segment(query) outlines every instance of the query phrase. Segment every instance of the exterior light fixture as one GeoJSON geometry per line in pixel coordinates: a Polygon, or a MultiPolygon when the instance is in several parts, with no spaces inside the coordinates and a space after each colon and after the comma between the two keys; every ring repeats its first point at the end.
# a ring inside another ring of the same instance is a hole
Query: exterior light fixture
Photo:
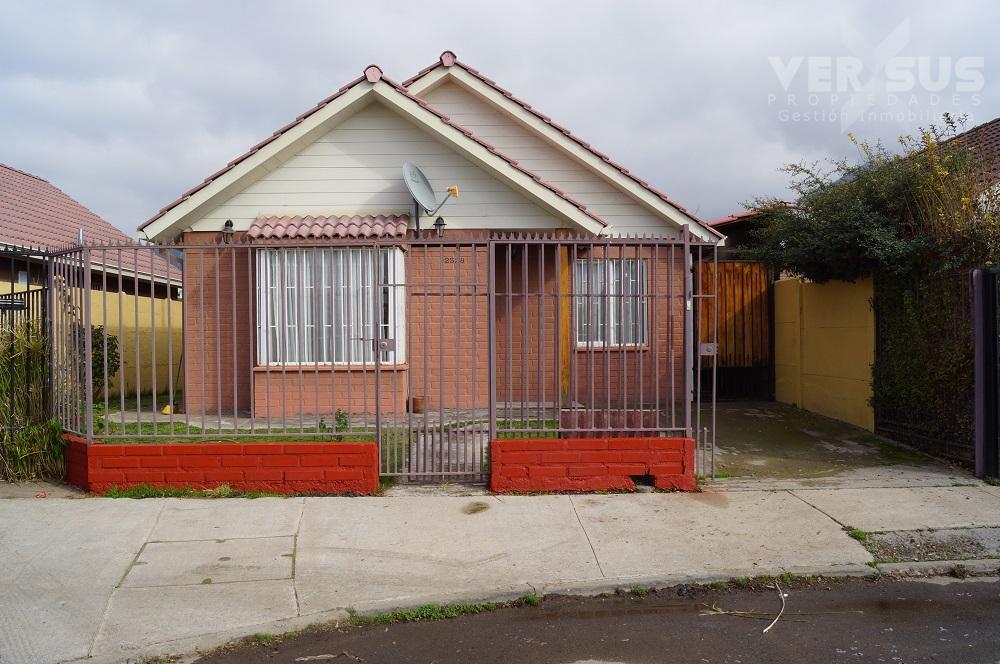
{"type": "Polygon", "coordinates": [[[222,232],[223,236],[223,240],[226,245],[230,244],[235,231],[234,230],[234,225],[232,219],[227,219],[223,226],[222,232]]]}
{"type": "Polygon", "coordinates": [[[433,225],[435,229],[437,238],[443,238],[444,233],[444,229],[446,225],[443,217],[437,217],[433,225]]]}

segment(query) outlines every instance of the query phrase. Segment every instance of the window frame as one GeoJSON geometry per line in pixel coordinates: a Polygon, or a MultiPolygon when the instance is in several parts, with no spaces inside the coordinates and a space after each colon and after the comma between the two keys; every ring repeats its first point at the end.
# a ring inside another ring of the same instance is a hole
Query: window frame
{"type": "Polygon", "coordinates": [[[579,350],[630,349],[649,348],[650,329],[649,312],[649,258],[642,256],[628,257],[591,257],[575,259],[573,274],[574,324],[574,347],[579,350]],[[592,324],[588,319],[593,319],[593,315],[581,316],[581,306],[593,308],[595,301],[601,309],[599,314],[602,318],[597,327],[603,332],[602,339],[588,338],[580,333],[592,324]],[[614,337],[623,336],[625,312],[624,305],[628,300],[634,300],[636,304],[632,322],[629,327],[638,333],[636,341],[622,341],[614,337]],[[613,275],[617,264],[622,271],[628,263],[636,266],[636,293],[624,293],[625,274],[613,275]],[[593,268],[599,265],[600,284],[606,284],[600,293],[591,293],[595,282],[593,268]],[[592,266],[586,283],[580,283],[583,276],[580,268],[584,265],[592,266]],[[605,302],[620,304],[604,310],[605,302]]]}
{"type": "Polygon", "coordinates": [[[256,250],[254,283],[257,291],[255,299],[254,343],[255,367],[314,367],[370,369],[379,366],[405,366],[407,349],[405,254],[401,246],[344,247],[263,247],[256,250]],[[374,344],[376,324],[379,328],[379,338],[393,338],[396,349],[389,351],[367,350],[365,344],[374,344]],[[382,288],[381,298],[382,306],[377,321],[372,319],[377,310],[376,301],[375,269],[379,272],[377,279],[382,288]],[[310,306],[302,307],[302,301],[311,301],[310,306]],[[362,322],[353,319],[360,313],[362,322]],[[295,319],[289,323],[289,311],[295,319]],[[371,263],[377,255],[377,266],[371,263]]]}

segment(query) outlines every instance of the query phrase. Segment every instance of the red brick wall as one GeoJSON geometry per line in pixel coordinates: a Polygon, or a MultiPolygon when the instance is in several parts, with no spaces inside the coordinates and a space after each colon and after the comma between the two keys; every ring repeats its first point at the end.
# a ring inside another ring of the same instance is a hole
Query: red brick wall
{"type": "Polygon", "coordinates": [[[694,464],[694,440],[689,438],[658,438],[495,440],[491,442],[491,490],[500,493],[511,492],[633,490],[635,486],[630,476],[652,475],[656,488],[692,491],[696,488],[694,464]]]}
{"type": "MultiPolygon", "coordinates": [[[[254,372],[254,412],[256,417],[293,417],[301,413],[308,415],[329,415],[341,409],[349,413],[374,415],[376,396],[374,367],[353,366],[350,371],[345,368],[313,367],[305,364],[300,374],[297,366],[287,366],[284,371],[279,367],[258,367],[254,372]]],[[[407,370],[405,366],[396,368],[387,365],[381,369],[380,401],[383,413],[401,414],[406,412],[407,370]]]]}
{"type": "Polygon", "coordinates": [[[555,246],[500,244],[496,255],[497,399],[501,402],[539,401],[554,402],[558,400],[557,352],[559,337],[556,321],[559,302],[559,264],[555,246]]]}
{"type": "Polygon", "coordinates": [[[428,410],[440,408],[484,408],[488,406],[489,368],[489,254],[486,246],[440,247],[412,246],[407,257],[407,315],[409,347],[408,358],[413,396],[423,396],[428,410]]]}
{"type": "Polygon", "coordinates": [[[237,443],[204,443],[119,445],[96,443],[89,445],[82,439],[65,434],[67,445],[67,482],[85,490],[103,494],[113,487],[125,488],[141,484],[178,487],[213,488],[224,484],[239,490],[256,490],[287,494],[312,493],[372,495],[378,491],[377,445],[369,442],[237,443]]]}
{"type": "Polygon", "coordinates": [[[217,242],[220,233],[184,233],[184,244],[191,245],[185,249],[183,276],[184,346],[184,402],[188,413],[231,413],[249,410],[251,402],[251,368],[255,358],[254,331],[255,293],[249,290],[253,264],[252,248],[242,245],[224,245],[196,246],[217,242]]]}
{"type": "MultiPolygon", "coordinates": [[[[665,405],[680,398],[683,384],[683,348],[684,318],[683,287],[684,255],[681,249],[613,247],[606,252],[610,259],[646,257],[649,285],[647,345],[641,348],[615,349],[589,348],[576,345],[574,300],[569,297],[569,360],[572,364],[569,383],[569,394],[562,397],[565,405],[571,398],[583,404],[596,407],[650,404],[665,405]]],[[[509,259],[505,245],[498,250],[496,311],[497,327],[497,397],[499,401],[557,401],[560,381],[555,366],[558,358],[557,306],[559,301],[558,260],[554,247],[515,245],[509,259]],[[538,267],[541,256],[545,267],[538,267]]],[[[578,291],[580,286],[573,283],[575,259],[603,258],[603,247],[595,247],[592,254],[587,247],[569,251],[570,293],[578,291]]]]}
{"type": "MultiPolygon", "coordinates": [[[[639,251],[626,249],[621,257],[643,257],[647,259],[648,278],[650,297],[647,306],[648,328],[645,348],[610,349],[606,350],[576,346],[574,329],[573,347],[575,352],[575,378],[571,383],[571,391],[577,401],[594,407],[656,404],[662,406],[681,399],[683,390],[684,280],[684,251],[677,248],[661,247],[655,251],[649,247],[639,251]]],[[[619,249],[613,247],[607,251],[611,259],[620,258],[619,249]]],[[[596,248],[593,258],[601,258],[602,252],[596,248]]],[[[668,426],[668,422],[661,422],[659,426],[668,426]]]]}

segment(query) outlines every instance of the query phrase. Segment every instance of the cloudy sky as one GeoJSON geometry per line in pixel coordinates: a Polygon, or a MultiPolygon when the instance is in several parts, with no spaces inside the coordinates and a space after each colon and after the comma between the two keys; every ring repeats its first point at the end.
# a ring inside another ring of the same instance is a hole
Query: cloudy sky
{"type": "Polygon", "coordinates": [[[706,218],[724,215],[755,196],[784,192],[783,163],[852,154],[847,132],[891,142],[946,112],[969,114],[973,125],[1000,116],[1000,41],[992,34],[1000,23],[1000,4],[993,2],[717,2],[529,1],[479,2],[318,1],[0,2],[0,161],[45,177],[127,232],[192,185],[376,62],[395,80],[404,80],[448,49],[706,218]]]}

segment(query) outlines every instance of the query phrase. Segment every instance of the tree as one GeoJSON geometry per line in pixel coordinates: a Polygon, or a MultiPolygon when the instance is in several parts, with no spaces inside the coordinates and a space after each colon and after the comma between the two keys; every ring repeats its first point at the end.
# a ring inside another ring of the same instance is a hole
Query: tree
{"type": "Polygon", "coordinates": [[[997,262],[1000,233],[1000,195],[993,162],[967,135],[959,135],[965,119],[956,120],[946,115],[942,124],[899,139],[901,151],[894,154],[879,143],[864,143],[851,136],[860,153],[858,161],[830,160],[825,169],[818,164],[791,164],[784,168],[797,199],[790,205],[771,197],[757,198],[751,207],[760,211],[762,226],[756,233],[751,255],[779,270],[819,282],[836,279],[850,281],[866,276],[941,272],[997,262]]]}

